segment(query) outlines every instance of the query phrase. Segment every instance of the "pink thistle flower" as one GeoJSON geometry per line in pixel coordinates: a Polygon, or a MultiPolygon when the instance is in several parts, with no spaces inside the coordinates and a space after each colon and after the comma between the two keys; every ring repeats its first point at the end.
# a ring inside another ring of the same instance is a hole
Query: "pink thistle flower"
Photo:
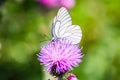
{"type": "Polygon", "coordinates": [[[75,0],[38,0],[38,2],[43,4],[44,5],[49,8],[58,7],[62,6],[60,7],[64,7],[68,8],[68,9],[73,7],[75,3],[75,0]]]}
{"type": "Polygon", "coordinates": [[[75,1],[73,0],[60,0],[60,5],[64,7],[69,9],[73,7],[75,3],[75,1]]]}
{"type": "Polygon", "coordinates": [[[57,0],[39,0],[37,1],[48,7],[55,7],[59,5],[57,0]]]}
{"type": "Polygon", "coordinates": [[[78,80],[76,76],[72,75],[68,77],[68,80],[78,80]]]}
{"type": "Polygon", "coordinates": [[[73,68],[71,67],[75,67],[79,65],[77,64],[81,62],[81,58],[84,56],[81,54],[81,49],[79,49],[79,46],[74,44],[72,44],[68,41],[64,39],[59,40],[58,38],[57,40],[55,40],[52,42],[50,42],[46,45],[42,47],[40,53],[38,55],[38,59],[42,64],[46,66],[46,71],[47,71],[53,75],[56,76],[60,76],[67,72],[68,70],[72,70],[73,68]]]}

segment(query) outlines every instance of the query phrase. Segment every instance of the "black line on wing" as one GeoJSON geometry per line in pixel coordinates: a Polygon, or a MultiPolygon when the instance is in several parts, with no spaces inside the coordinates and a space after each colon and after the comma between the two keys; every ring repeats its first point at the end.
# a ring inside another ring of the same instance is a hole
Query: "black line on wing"
{"type": "Polygon", "coordinates": [[[70,32],[72,31],[71,30],[73,31],[71,32],[76,32],[80,31],[78,32],[81,32],[80,29],[75,29],[75,30],[70,29],[70,30],[67,31],[70,32]]]}
{"type": "Polygon", "coordinates": [[[61,16],[61,20],[62,22],[65,18],[66,20],[66,16],[69,20],[70,16],[67,14],[65,14],[62,18],[61,16]]]}
{"type": "Polygon", "coordinates": [[[61,31],[65,28],[67,27],[62,27],[62,29],[61,27],[59,31],[61,31]]]}
{"type": "MultiPolygon", "coordinates": [[[[72,19],[67,19],[61,22],[63,23],[61,24],[62,26],[70,22],[73,22],[70,20],[72,19]]],[[[73,23],[71,23],[71,24],[72,24],[73,23]]]]}
{"type": "MultiPolygon", "coordinates": [[[[74,29],[77,27],[74,25],[71,26],[67,28],[71,28],[67,31],[70,31],[73,30],[71,31],[76,30],[82,30],[80,28],[78,29],[74,29]]],[[[78,27],[79,27],[79,26],[78,25],[78,27]]]]}
{"type": "Polygon", "coordinates": [[[71,38],[80,39],[80,37],[76,36],[68,36],[71,38]]]}
{"type": "Polygon", "coordinates": [[[59,8],[61,9],[58,11],[62,12],[67,10],[64,8],[59,8]]]}
{"type": "Polygon", "coordinates": [[[60,14],[60,17],[57,18],[61,20],[66,16],[70,14],[66,13],[63,13],[65,14],[60,14]]]}
{"type": "Polygon", "coordinates": [[[70,23],[71,20],[70,20],[66,22],[65,22],[60,25],[62,27],[66,27],[71,25],[71,21],[70,23]]]}
{"type": "Polygon", "coordinates": [[[71,19],[69,15],[67,15],[64,17],[63,18],[61,21],[63,22],[67,19],[71,19]]]}
{"type": "MultiPolygon", "coordinates": [[[[73,29],[68,30],[70,31],[67,30],[64,32],[71,33],[74,37],[74,35],[78,37],[82,37],[81,32],[82,34],[82,31],[78,32],[78,31],[75,32],[71,31],[73,29]],[[78,35],[79,33],[81,35],[78,35]],[[75,35],[76,33],[77,35],[75,35]]],[[[68,37],[67,35],[66,37],[68,37]]]]}
{"type": "Polygon", "coordinates": [[[64,26],[60,28],[60,32],[61,31],[65,28],[66,28],[65,33],[67,30],[68,26],[71,26],[69,25],[65,26],[64,26]]]}
{"type": "Polygon", "coordinates": [[[52,27],[51,32],[53,37],[54,36],[53,33],[54,35],[53,30],[54,22],[53,24],[52,22],[52,27]]]}
{"type": "Polygon", "coordinates": [[[64,35],[65,34],[67,27],[63,27],[62,29],[59,29],[59,34],[64,28],[65,30],[63,34],[61,35],[64,35]],[[65,29],[65,28],[66,28],[66,29],[65,29]]]}
{"type": "Polygon", "coordinates": [[[66,24],[68,22],[72,22],[70,18],[69,20],[64,21],[61,25],[62,26],[66,24]]]}
{"type": "Polygon", "coordinates": [[[71,33],[75,34],[82,33],[80,32],[75,31],[77,32],[73,32],[71,33]]]}
{"type": "Polygon", "coordinates": [[[63,25],[67,23],[67,22],[71,22],[72,25],[72,23],[71,18],[68,18],[64,19],[64,21],[61,21],[61,25],[63,25]]]}
{"type": "Polygon", "coordinates": [[[73,39],[72,37],[66,37],[66,39],[67,39],[74,43],[75,41],[75,43],[79,41],[81,40],[79,38],[79,40],[76,38],[73,39]],[[78,41],[76,41],[77,39],[78,41]]]}
{"type": "MultiPolygon", "coordinates": [[[[65,28],[65,27],[61,27],[60,30],[60,31],[65,28]]],[[[67,27],[69,26],[70,25],[66,26],[67,27]]],[[[66,32],[67,30],[67,28],[66,28],[66,32]]]]}
{"type": "MultiPolygon", "coordinates": [[[[74,34],[72,32],[70,36],[64,36],[66,37],[70,37],[75,35],[74,34]]],[[[81,34],[81,36],[79,35],[80,36],[76,35],[75,36],[77,38],[83,37],[82,36],[81,34]]],[[[67,34],[67,33],[66,32],[66,34],[67,34]]]]}
{"type": "Polygon", "coordinates": [[[74,28],[72,26],[68,26],[67,29],[70,28],[70,29],[66,31],[68,32],[72,32],[70,31],[74,28]]]}
{"type": "Polygon", "coordinates": [[[72,36],[81,37],[82,37],[82,35],[78,35],[72,34],[72,36]]]}
{"type": "MultiPolygon", "coordinates": [[[[53,20],[52,25],[52,31],[51,29],[52,33],[52,37],[53,36],[55,37],[56,35],[54,30],[55,28],[56,21],[53,20]],[[53,35],[53,34],[54,34],[55,35],[53,35]]],[[[55,15],[54,20],[56,17],[55,15]]]]}
{"type": "MultiPolygon", "coordinates": [[[[59,36],[60,34],[59,33],[60,25],[57,33],[59,36]]],[[[61,26],[61,21],[58,20],[58,23],[59,21],[61,26]]]]}
{"type": "Polygon", "coordinates": [[[67,12],[65,9],[64,10],[60,10],[60,12],[58,12],[57,16],[58,18],[63,15],[63,14],[67,12]]]}

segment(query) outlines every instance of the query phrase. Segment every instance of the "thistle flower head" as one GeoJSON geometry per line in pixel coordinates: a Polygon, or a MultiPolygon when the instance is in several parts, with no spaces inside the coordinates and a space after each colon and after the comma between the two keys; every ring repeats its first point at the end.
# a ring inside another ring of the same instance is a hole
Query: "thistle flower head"
{"type": "Polygon", "coordinates": [[[68,80],[78,80],[76,76],[72,75],[68,77],[68,80]]]}
{"type": "Polygon", "coordinates": [[[60,0],[60,2],[61,6],[62,6],[69,9],[70,8],[72,8],[74,6],[75,2],[74,0],[60,0]]]}
{"type": "Polygon", "coordinates": [[[37,1],[48,7],[54,7],[58,6],[58,1],[56,0],[39,0],[37,1]]]}
{"type": "Polygon", "coordinates": [[[55,7],[59,7],[60,6],[68,8],[68,9],[73,7],[75,2],[75,0],[38,0],[38,2],[43,4],[44,5],[49,8],[55,7]]]}
{"type": "Polygon", "coordinates": [[[42,64],[46,66],[46,70],[55,76],[59,76],[62,75],[69,70],[72,70],[74,66],[75,67],[79,65],[77,64],[81,62],[81,59],[83,55],[81,53],[81,49],[79,49],[78,45],[72,44],[68,41],[64,39],[57,39],[52,42],[50,42],[46,45],[42,47],[40,53],[38,55],[38,59],[42,64]]]}

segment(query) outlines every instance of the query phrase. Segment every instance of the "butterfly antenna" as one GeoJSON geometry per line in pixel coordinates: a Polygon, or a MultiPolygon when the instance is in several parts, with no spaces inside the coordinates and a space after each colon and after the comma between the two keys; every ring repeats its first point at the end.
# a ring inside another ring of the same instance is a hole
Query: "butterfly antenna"
{"type": "Polygon", "coordinates": [[[51,40],[50,38],[51,37],[47,35],[43,35],[45,36],[41,41],[40,39],[40,43],[45,42],[51,40]]]}

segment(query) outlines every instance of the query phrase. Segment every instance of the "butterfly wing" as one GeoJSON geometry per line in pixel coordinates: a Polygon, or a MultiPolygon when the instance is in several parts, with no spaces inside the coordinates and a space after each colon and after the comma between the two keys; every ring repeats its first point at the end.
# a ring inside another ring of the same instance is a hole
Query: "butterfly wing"
{"type": "Polygon", "coordinates": [[[67,27],[72,25],[71,17],[70,16],[66,8],[62,7],[63,8],[60,8],[57,14],[57,17],[56,15],[53,21],[52,30],[53,37],[55,37],[60,38],[62,33],[64,33],[67,27]]]}
{"type": "Polygon", "coordinates": [[[67,27],[67,29],[65,33],[64,33],[62,37],[63,37],[68,40],[73,44],[77,44],[81,41],[82,37],[82,32],[80,28],[81,27],[77,25],[74,25],[67,27]]]}
{"type": "Polygon", "coordinates": [[[82,33],[80,27],[76,25],[72,25],[71,17],[70,16],[66,8],[63,7],[61,8],[60,9],[57,14],[57,15],[54,19],[53,23],[53,27],[52,32],[54,39],[57,38],[64,38],[68,40],[73,44],[76,44],[80,42],[82,35],[82,33]]]}

